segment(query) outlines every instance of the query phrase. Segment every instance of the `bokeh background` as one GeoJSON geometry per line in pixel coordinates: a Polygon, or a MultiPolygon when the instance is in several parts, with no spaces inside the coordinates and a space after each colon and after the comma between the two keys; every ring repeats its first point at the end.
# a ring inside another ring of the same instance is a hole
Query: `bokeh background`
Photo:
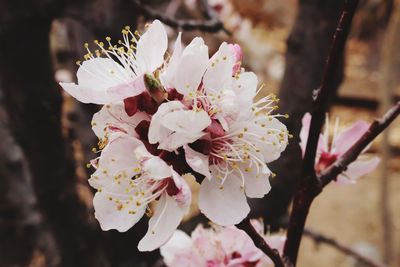
{"type": "MultiPolygon", "coordinates": [[[[143,30],[145,24],[159,14],[176,21],[192,20],[205,22],[218,17],[226,30],[200,31],[184,31],[183,40],[186,44],[195,36],[203,37],[213,53],[223,41],[240,44],[244,52],[243,66],[257,74],[260,82],[265,84],[262,94],[275,93],[280,97],[280,112],[291,115],[286,122],[294,137],[284,155],[271,166],[278,175],[273,180],[273,190],[265,199],[253,202],[253,217],[263,217],[271,231],[284,231],[290,200],[298,180],[301,163],[301,156],[297,138],[303,114],[312,108],[312,91],[319,86],[325,60],[344,0],[208,0],[152,0],[146,1],[124,0],[0,0],[0,266],[122,266],[161,266],[158,253],[139,253],[135,247],[146,229],[146,218],[127,233],[102,232],[93,216],[92,190],[86,181],[91,171],[84,166],[93,157],[92,148],[98,143],[90,128],[90,119],[99,106],[81,104],[64,93],[57,81],[75,81],[76,66],[75,61],[81,59],[84,53],[83,43],[109,36],[118,39],[122,28],[126,25],[143,30]]],[[[329,185],[313,204],[306,228],[319,232],[390,266],[400,266],[400,124],[398,120],[372,144],[370,151],[383,157],[379,169],[360,179],[356,185],[329,185]]],[[[337,93],[331,97],[330,118],[340,117],[341,127],[346,127],[359,118],[371,122],[393,103],[400,98],[400,2],[395,0],[362,0],[356,14],[334,87],[337,93]]],[[[335,248],[304,237],[297,266],[361,266],[335,248]]],[[[194,206],[182,228],[189,231],[198,223],[207,223],[194,206]]],[[[172,45],[180,28],[167,27],[172,45]]]]}

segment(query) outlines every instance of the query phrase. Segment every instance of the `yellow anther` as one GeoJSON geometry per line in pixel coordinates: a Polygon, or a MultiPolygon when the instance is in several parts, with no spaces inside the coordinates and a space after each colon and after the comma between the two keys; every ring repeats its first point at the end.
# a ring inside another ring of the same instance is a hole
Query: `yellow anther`
{"type": "Polygon", "coordinates": [[[111,41],[111,37],[108,36],[104,39],[106,39],[106,41],[110,42],[111,41]]]}

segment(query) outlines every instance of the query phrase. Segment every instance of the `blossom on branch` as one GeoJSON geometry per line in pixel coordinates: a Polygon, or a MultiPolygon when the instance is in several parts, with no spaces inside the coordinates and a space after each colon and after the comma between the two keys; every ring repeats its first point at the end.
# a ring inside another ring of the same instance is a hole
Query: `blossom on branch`
{"type": "MultiPolygon", "coordinates": [[[[334,126],[332,140],[330,137],[330,127],[327,115],[324,133],[320,134],[318,142],[315,169],[317,174],[328,168],[331,165],[343,154],[354,145],[357,140],[368,130],[369,126],[367,122],[360,120],[357,121],[349,127],[340,132],[338,131],[339,123],[339,119],[337,118],[334,126]]],[[[336,178],[336,182],[343,184],[355,184],[358,178],[375,170],[380,161],[379,157],[369,156],[363,153],[359,157],[359,158],[348,166],[346,171],[342,173],[336,178]]],[[[311,119],[311,115],[307,113],[303,116],[302,123],[302,128],[300,134],[300,146],[304,155],[307,142],[311,119]]]]}
{"type": "MultiPolygon", "coordinates": [[[[205,228],[199,224],[189,237],[184,231],[177,230],[169,241],[161,247],[161,251],[165,264],[169,267],[237,267],[262,267],[273,266],[272,261],[260,250],[255,245],[248,235],[244,232],[235,227],[221,227],[205,228]]],[[[281,254],[285,241],[285,237],[279,234],[269,235],[265,235],[262,223],[256,220],[252,220],[253,225],[271,247],[277,249],[281,254]]]]}
{"type": "Polygon", "coordinates": [[[60,83],[65,90],[79,101],[105,105],[93,116],[92,129],[99,139],[98,148],[93,150],[100,155],[90,162],[96,170],[89,180],[90,185],[97,190],[94,200],[95,215],[103,230],[115,229],[122,232],[127,231],[146,213],[149,217],[149,230],[138,246],[140,250],[153,250],[165,243],[171,236],[189,207],[191,196],[190,189],[182,176],[187,173],[193,174],[201,183],[198,203],[201,211],[214,223],[224,226],[231,226],[242,221],[250,211],[247,198],[261,198],[271,190],[269,178],[272,174],[266,164],[278,158],[287,145],[290,136],[285,125],[278,119],[287,116],[276,113],[278,99],[272,94],[254,100],[260,91],[257,76],[252,72],[246,72],[241,66],[243,54],[239,45],[222,43],[217,52],[209,58],[207,46],[202,38],[196,37],[184,48],[181,42],[181,32],[177,37],[172,55],[166,58],[167,37],[164,27],[156,19],[143,34],[132,33],[128,26],[122,31],[124,39],[114,46],[107,37],[108,49],[102,42],[94,41],[99,48],[93,53],[89,50],[77,72],[78,84],[60,83]]]}

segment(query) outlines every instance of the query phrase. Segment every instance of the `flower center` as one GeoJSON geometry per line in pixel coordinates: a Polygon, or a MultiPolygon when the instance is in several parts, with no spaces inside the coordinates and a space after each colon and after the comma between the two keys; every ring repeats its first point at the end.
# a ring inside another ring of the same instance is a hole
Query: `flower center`
{"type": "Polygon", "coordinates": [[[315,168],[317,173],[321,173],[322,171],[326,169],[335,162],[338,156],[335,154],[331,154],[327,152],[322,152],[319,159],[318,163],[317,163],[315,168]]]}

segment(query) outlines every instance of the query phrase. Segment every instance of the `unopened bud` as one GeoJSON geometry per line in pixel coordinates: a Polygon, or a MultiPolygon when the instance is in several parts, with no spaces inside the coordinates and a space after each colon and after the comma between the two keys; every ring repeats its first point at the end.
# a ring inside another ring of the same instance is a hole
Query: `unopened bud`
{"type": "Polygon", "coordinates": [[[167,95],[166,91],[159,81],[155,78],[153,74],[152,74],[149,73],[144,75],[144,80],[146,88],[153,99],[159,104],[161,103],[166,99],[167,95]]]}

